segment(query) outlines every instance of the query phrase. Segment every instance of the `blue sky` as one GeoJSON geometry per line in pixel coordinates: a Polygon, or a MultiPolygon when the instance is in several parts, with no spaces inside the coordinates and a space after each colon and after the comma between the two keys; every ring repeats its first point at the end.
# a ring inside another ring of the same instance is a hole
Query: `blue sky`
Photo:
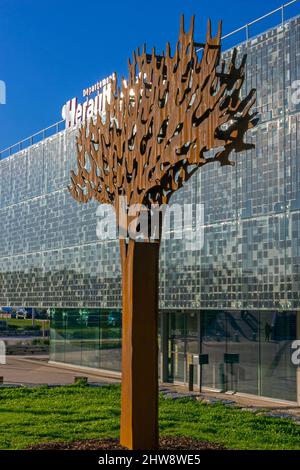
{"type": "MultiPolygon", "coordinates": [[[[0,80],[6,81],[7,93],[7,105],[0,105],[0,150],[60,120],[62,105],[70,98],[76,96],[81,97],[82,89],[109,75],[114,71],[126,75],[128,58],[134,49],[145,42],[149,48],[155,45],[158,51],[163,49],[168,40],[174,45],[177,38],[180,14],[184,13],[187,21],[192,14],[196,14],[196,39],[200,41],[204,38],[207,17],[216,25],[219,19],[223,19],[223,34],[227,33],[281,5],[285,0],[252,0],[248,2],[241,0],[154,0],[148,2],[133,0],[129,2],[123,1],[79,0],[0,0],[0,80]]],[[[264,21],[259,30],[253,29],[253,34],[278,23],[280,19],[278,15],[270,21],[264,21]]],[[[290,17],[300,13],[300,1],[287,10],[290,17]]],[[[236,41],[242,40],[237,34],[236,41]]],[[[229,43],[223,45],[230,47],[229,43]]]]}

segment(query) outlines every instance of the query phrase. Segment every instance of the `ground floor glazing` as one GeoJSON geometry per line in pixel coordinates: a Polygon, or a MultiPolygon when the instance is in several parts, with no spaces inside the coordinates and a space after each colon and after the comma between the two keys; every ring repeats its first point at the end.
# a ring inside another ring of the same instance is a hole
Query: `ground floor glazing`
{"type": "MultiPolygon", "coordinates": [[[[297,401],[297,368],[292,362],[292,343],[297,337],[297,317],[299,325],[299,314],[295,312],[261,311],[230,311],[208,310],[206,311],[161,311],[159,321],[159,373],[161,381],[188,384],[192,379],[195,389],[201,387],[221,391],[232,391],[292,401],[297,401]]],[[[50,359],[54,361],[113,371],[121,371],[121,314],[119,310],[82,309],[52,309],[51,314],[51,336],[50,359]]]]}

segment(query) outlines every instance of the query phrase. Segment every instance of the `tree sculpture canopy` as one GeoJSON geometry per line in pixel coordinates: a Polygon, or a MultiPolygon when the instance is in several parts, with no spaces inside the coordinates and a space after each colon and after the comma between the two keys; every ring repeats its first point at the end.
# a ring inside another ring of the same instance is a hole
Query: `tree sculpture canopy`
{"type": "Polygon", "coordinates": [[[149,55],[144,47],[142,52],[138,49],[133,55],[133,61],[129,63],[129,79],[118,87],[117,76],[113,82],[110,103],[106,102],[106,114],[83,125],[77,138],[78,173],[71,173],[71,194],[77,201],[86,202],[93,198],[102,203],[109,203],[117,207],[119,196],[126,196],[129,204],[142,204],[146,205],[167,203],[174,192],[201,166],[212,161],[218,161],[223,165],[231,164],[229,156],[232,151],[239,152],[253,147],[243,141],[245,132],[256,124],[255,113],[249,113],[256,97],[254,89],[242,100],[240,94],[244,79],[246,57],[236,66],[236,50],[227,66],[221,59],[221,21],[216,36],[212,37],[210,20],[207,27],[206,43],[196,45],[203,48],[199,59],[194,40],[194,16],[188,32],[184,32],[184,20],[182,16],[178,42],[173,56],[168,42],[165,53],[158,55],[154,48],[149,55]],[[208,159],[204,154],[210,150],[215,150],[214,156],[208,159]]]}

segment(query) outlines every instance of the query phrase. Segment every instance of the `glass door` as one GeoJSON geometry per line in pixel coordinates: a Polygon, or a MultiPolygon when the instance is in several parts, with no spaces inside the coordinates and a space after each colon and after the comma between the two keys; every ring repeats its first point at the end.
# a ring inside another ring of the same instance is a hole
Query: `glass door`
{"type": "Polygon", "coordinates": [[[226,313],[219,311],[204,311],[200,313],[201,354],[204,354],[208,356],[208,364],[202,365],[201,368],[201,385],[211,389],[225,391],[227,387],[226,382],[226,372],[224,362],[224,356],[226,353],[226,339],[227,335],[226,326],[226,313]]]}
{"type": "Polygon", "coordinates": [[[199,313],[190,312],[186,314],[185,318],[186,324],[186,376],[185,380],[187,384],[189,381],[190,365],[193,365],[193,385],[198,387],[199,375],[199,366],[198,362],[199,352],[199,313]]]}
{"type": "Polygon", "coordinates": [[[260,348],[261,362],[260,371],[261,389],[260,394],[263,396],[278,398],[293,401],[297,401],[296,367],[291,363],[292,343],[296,338],[296,312],[273,312],[267,311],[260,313],[260,348]]]}
{"type": "Polygon", "coordinates": [[[169,313],[169,337],[168,344],[169,366],[169,378],[168,378],[170,382],[185,382],[185,320],[184,313],[179,312],[169,313]]]}
{"type": "MultiPolygon", "coordinates": [[[[194,356],[199,354],[199,347],[198,320],[199,314],[195,312],[175,312],[169,314],[169,325],[168,348],[169,367],[168,374],[168,381],[173,382],[180,382],[186,384],[189,382],[189,377],[190,365],[194,363],[194,356]]],[[[196,386],[198,382],[198,369],[197,365],[194,365],[193,370],[193,382],[196,386]]]]}
{"type": "Polygon", "coordinates": [[[227,351],[225,367],[226,373],[226,382],[227,390],[235,391],[257,395],[259,391],[259,316],[257,312],[243,310],[241,311],[229,311],[226,315],[227,343],[227,351]]]}

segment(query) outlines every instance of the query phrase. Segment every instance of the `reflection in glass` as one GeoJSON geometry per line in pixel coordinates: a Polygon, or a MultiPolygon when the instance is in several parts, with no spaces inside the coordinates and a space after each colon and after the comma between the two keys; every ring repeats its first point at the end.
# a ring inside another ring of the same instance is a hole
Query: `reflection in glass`
{"type": "Polygon", "coordinates": [[[168,334],[169,342],[169,381],[188,383],[189,364],[196,358],[199,353],[208,356],[208,364],[194,365],[194,385],[225,392],[230,391],[276,398],[285,400],[296,401],[296,367],[291,362],[292,351],[291,346],[296,337],[296,312],[256,311],[219,311],[211,310],[192,313],[184,312],[168,313],[169,321],[169,330],[168,334]]]}
{"type": "Polygon", "coordinates": [[[120,371],[121,367],[121,314],[119,310],[79,309],[52,309],[51,314],[51,340],[50,359],[54,361],[63,362],[101,369],[116,371],[120,371]]]}
{"type": "Polygon", "coordinates": [[[260,312],[260,321],[261,329],[260,334],[261,356],[261,395],[271,397],[281,398],[287,400],[295,401],[296,397],[296,368],[291,362],[291,355],[292,351],[291,346],[292,342],[296,339],[296,314],[293,312],[260,312]]]}

